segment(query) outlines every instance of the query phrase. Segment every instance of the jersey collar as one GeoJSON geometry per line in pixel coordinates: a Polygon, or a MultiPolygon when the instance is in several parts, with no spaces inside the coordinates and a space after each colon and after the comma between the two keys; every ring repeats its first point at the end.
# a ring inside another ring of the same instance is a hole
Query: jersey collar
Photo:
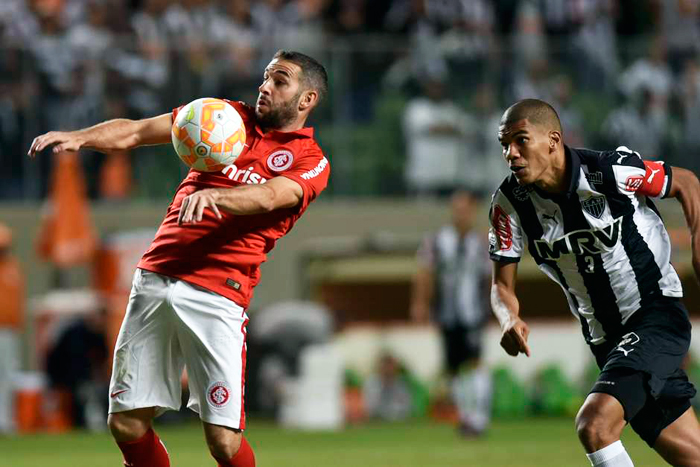
{"type": "Polygon", "coordinates": [[[571,176],[570,179],[570,184],[566,193],[570,196],[576,193],[579,185],[581,162],[581,158],[576,150],[564,145],[566,158],[567,162],[567,167],[569,168],[571,176]]]}
{"type": "Polygon", "coordinates": [[[298,130],[288,132],[284,132],[276,130],[271,130],[266,133],[263,132],[259,125],[255,124],[255,130],[262,138],[266,137],[274,139],[279,139],[281,136],[287,139],[293,139],[289,137],[294,136],[300,138],[313,138],[314,132],[313,127],[305,127],[298,130]]]}

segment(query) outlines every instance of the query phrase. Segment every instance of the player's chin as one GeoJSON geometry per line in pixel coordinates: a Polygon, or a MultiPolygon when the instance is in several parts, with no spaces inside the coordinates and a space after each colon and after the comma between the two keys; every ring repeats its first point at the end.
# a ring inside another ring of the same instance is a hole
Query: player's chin
{"type": "Polygon", "coordinates": [[[523,186],[524,185],[528,185],[532,183],[531,176],[530,178],[529,173],[526,169],[522,169],[519,171],[514,173],[515,178],[519,185],[523,186]]]}
{"type": "Polygon", "coordinates": [[[255,110],[256,116],[260,116],[265,115],[270,113],[272,109],[268,103],[264,102],[257,102],[255,108],[255,110]]]}

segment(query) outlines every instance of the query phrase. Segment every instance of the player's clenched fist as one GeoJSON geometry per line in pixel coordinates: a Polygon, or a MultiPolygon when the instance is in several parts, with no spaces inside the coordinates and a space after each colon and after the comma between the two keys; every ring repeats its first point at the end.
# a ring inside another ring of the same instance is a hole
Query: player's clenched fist
{"type": "Polygon", "coordinates": [[[53,152],[56,153],[63,151],[76,151],[80,149],[83,143],[81,138],[74,132],[68,132],[52,131],[34,138],[28,152],[28,155],[33,158],[40,152],[49,146],[53,146],[53,152]]]}
{"type": "Polygon", "coordinates": [[[202,220],[204,209],[209,208],[214,212],[218,219],[223,218],[216,204],[217,194],[217,189],[205,189],[193,193],[184,198],[181,205],[178,220],[179,225],[186,223],[196,223],[202,220]]]}
{"type": "Polygon", "coordinates": [[[517,318],[510,321],[504,326],[501,341],[501,345],[509,355],[516,356],[520,353],[526,354],[526,356],[530,357],[530,350],[527,341],[529,334],[529,327],[525,322],[518,318],[517,318]]]}

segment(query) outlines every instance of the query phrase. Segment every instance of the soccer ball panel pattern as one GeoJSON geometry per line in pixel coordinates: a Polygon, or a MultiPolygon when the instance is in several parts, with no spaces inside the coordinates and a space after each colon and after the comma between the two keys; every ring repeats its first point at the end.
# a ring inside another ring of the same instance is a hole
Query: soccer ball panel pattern
{"type": "Polygon", "coordinates": [[[241,117],[233,106],[222,100],[213,98],[200,98],[189,103],[180,110],[172,126],[171,136],[174,149],[183,162],[193,169],[206,172],[219,171],[236,160],[245,147],[246,131],[241,117]]]}

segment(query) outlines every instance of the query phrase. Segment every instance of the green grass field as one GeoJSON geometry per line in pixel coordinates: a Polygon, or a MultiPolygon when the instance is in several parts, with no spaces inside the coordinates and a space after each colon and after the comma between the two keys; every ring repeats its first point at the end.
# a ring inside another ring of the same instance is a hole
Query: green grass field
{"type": "MultiPolygon", "coordinates": [[[[458,437],[451,426],[423,421],[394,424],[375,424],[352,427],[336,432],[311,432],[281,429],[270,423],[251,420],[247,436],[256,453],[258,466],[311,467],[454,467],[477,466],[498,467],[589,466],[575,435],[571,419],[530,419],[495,422],[486,438],[464,440],[458,437]]],[[[122,465],[120,453],[107,433],[75,432],[61,435],[39,434],[0,438],[0,466],[15,467],[118,467],[122,465]]],[[[170,452],[173,467],[216,466],[206,450],[201,429],[197,424],[155,426],[170,452]]],[[[623,441],[637,467],[665,465],[659,457],[627,427],[623,441]]]]}

